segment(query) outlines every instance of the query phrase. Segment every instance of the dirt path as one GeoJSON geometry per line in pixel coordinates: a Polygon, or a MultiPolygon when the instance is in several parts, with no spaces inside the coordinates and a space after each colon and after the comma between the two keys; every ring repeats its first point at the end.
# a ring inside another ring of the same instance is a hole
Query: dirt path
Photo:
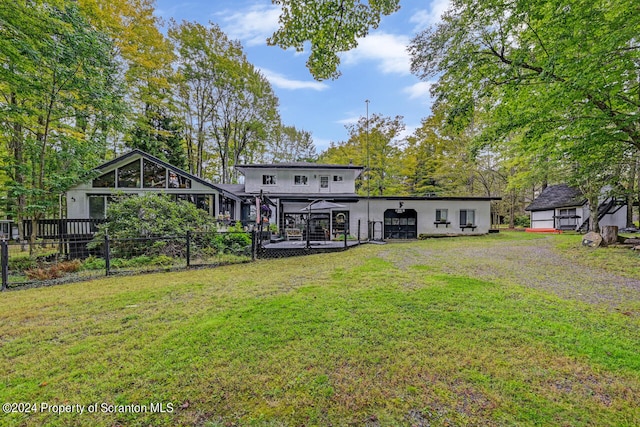
{"type": "Polygon", "coordinates": [[[445,245],[437,243],[437,248],[430,248],[429,242],[424,242],[414,245],[407,245],[405,250],[393,255],[388,251],[382,255],[402,267],[408,267],[412,265],[428,265],[439,271],[448,274],[472,277],[484,280],[521,285],[550,292],[562,298],[579,300],[584,302],[602,304],[624,311],[631,301],[635,306],[640,299],[640,279],[626,278],[593,266],[578,265],[555,250],[551,239],[496,241],[488,244],[486,240],[479,240],[477,244],[472,240],[465,240],[464,244],[459,242],[445,245]]]}

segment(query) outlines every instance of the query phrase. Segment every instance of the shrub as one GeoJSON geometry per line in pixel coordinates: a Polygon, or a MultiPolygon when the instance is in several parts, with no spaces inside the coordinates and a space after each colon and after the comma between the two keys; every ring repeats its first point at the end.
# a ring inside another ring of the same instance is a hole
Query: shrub
{"type": "Polygon", "coordinates": [[[80,268],[82,263],[78,260],[72,260],[58,263],[47,267],[33,268],[25,271],[27,278],[34,280],[49,280],[62,277],[66,273],[70,273],[78,271],[80,268]]]}
{"type": "Polygon", "coordinates": [[[87,257],[82,264],[81,268],[84,270],[103,270],[106,268],[106,264],[105,259],[92,256],[87,257]]]}
{"type": "Polygon", "coordinates": [[[522,227],[527,228],[525,227],[530,227],[530,219],[529,215],[519,215],[514,217],[514,225],[517,227],[522,227]]]}
{"type": "Polygon", "coordinates": [[[37,268],[37,263],[36,259],[31,257],[27,254],[19,255],[10,257],[8,263],[8,269],[14,271],[25,271],[31,269],[37,268]]]}
{"type": "Polygon", "coordinates": [[[168,195],[148,194],[143,196],[133,197],[123,197],[108,206],[106,222],[101,225],[89,248],[97,247],[103,242],[106,234],[112,239],[111,252],[114,257],[128,257],[165,255],[171,257],[184,256],[185,251],[184,238],[188,230],[193,232],[216,229],[216,223],[214,219],[193,204],[186,201],[174,201],[168,195]],[[156,241],[151,244],[143,238],[166,237],[175,236],[176,240],[166,240],[156,241]]]}

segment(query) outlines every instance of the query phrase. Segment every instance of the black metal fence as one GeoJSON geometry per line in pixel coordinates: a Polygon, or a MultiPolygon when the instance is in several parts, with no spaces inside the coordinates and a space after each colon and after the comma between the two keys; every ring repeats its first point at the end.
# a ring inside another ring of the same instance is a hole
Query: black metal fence
{"type": "Polygon", "coordinates": [[[342,236],[342,241],[287,242],[280,238],[275,239],[257,232],[229,232],[208,231],[204,232],[189,232],[181,236],[148,236],[136,238],[117,239],[106,236],[101,239],[90,236],[69,235],[65,238],[51,239],[41,239],[32,245],[26,242],[0,240],[1,290],[51,285],[85,280],[112,275],[164,271],[171,271],[200,266],[214,266],[249,262],[259,258],[277,258],[308,255],[345,250],[360,243],[352,240],[347,241],[347,235],[342,236]]]}
{"type": "Polygon", "coordinates": [[[248,262],[254,259],[255,253],[252,234],[244,232],[210,232],[190,233],[180,236],[153,236],[125,239],[113,239],[108,236],[99,241],[95,239],[70,238],[62,240],[43,240],[30,247],[27,243],[0,241],[1,289],[49,285],[77,281],[118,274],[131,274],[145,272],[178,270],[190,267],[223,265],[248,262]]]}

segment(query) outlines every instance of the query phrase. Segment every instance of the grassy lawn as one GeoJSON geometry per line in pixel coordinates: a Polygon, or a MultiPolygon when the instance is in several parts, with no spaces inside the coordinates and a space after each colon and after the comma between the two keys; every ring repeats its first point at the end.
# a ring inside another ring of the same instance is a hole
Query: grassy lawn
{"type": "Polygon", "coordinates": [[[0,294],[0,402],[36,402],[36,414],[0,414],[0,425],[105,426],[125,425],[278,426],[479,426],[640,426],[640,256],[623,249],[590,250],[579,247],[581,236],[502,233],[495,235],[380,245],[366,245],[341,253],[258,262],[212,269],[105,279],[0,294]],[[42,410],[40,403],[85,405],[85,413],[57,414],[42,410]],[[97,403],[97,413],[87,413],[89,406],[97,403]],[[163,414],[150,404],[163,403],[163,414]]]}

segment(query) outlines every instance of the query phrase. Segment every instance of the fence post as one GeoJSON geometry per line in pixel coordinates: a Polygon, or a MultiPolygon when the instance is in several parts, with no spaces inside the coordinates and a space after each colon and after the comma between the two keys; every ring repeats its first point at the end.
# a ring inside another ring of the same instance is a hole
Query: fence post
{"type": "Polygon", "coordinates": [[[2,282],[1,286],[1,290],[4,291],[7,289],[8,285],[8,243],[3,239],[0,243],[0,258],[2,282]]]}
{"type": "Polygon", "coordinates": [[[191,253],[190,249],[191,237],[191,231],[187,231],[186,234],[186,266],[189,267],[190,267],[190,257],[191,253]]]}
{"type": "Polygon", "coordinates": [[[104,252],[105,262],[106,276],[110,275],[110,242],[109,237],[107,233],[105,233],[105,241],[104,252]]]}
{"type": "Polygon", "coordinates": [[[347,231],[347,227],[345,223],[344,232],[344,247],[346,248],[348,247],[347,242],[347,238],[348,234],[347,231]]]}
{"type": "Polygon", "coordinates": [[[358,230],[357,234],[358,242],[359,244],[361,240],[360,228],[361,230],[361,221],[362,220],[358,219],[358,230]]]}
{"type": "Polygon", "coordinates": [[[252,257],[252,261],[255,261],[256,257],[256,232],[254,227],[252,230],[252,245],[251,249],[252,257]]]}

